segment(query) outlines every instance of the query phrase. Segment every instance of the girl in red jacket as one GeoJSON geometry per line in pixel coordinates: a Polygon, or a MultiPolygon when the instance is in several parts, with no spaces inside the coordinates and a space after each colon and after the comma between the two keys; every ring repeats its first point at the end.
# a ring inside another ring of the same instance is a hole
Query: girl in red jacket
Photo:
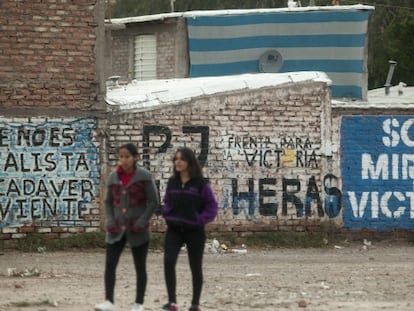
{"type": "Polygon", "coordinates": [[[150,238],[149,222],[159,204],[159,196],[150,172],[137,166],[138,152],[135,145],[128,143],[118,148],[119,166],[108,177],[105,203],[106,213],[106,262],[104,279],[105,283],[105,302],[95,306],[95,311],[114,311],[114,291],[117,265],[122,252],[127,242],[129,243],[133,256],[137,279],[135,303],[130,311],[144,311],[143,304],[147,281],[146,262],[150,238]]]}

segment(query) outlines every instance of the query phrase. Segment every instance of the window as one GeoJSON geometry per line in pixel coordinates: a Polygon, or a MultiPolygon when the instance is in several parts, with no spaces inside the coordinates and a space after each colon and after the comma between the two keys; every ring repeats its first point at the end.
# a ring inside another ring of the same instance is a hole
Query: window
{"type": "Polygon", "coordinates": [[[157,64],[156,35],[150,34],[152,35],[140,35],[135,38],[134,47],[134,79],[141,80],[148,80],[157,78],[157,64]]]}

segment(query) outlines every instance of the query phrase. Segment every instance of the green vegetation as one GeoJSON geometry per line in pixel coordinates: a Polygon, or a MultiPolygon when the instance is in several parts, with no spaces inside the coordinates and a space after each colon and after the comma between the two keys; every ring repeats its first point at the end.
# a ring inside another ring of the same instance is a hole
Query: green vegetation
{"type": "MultiPolygon", "coordinates": [[[[211,0],[207,1],[203,0],[175,0],[173,5],[175,11],[179,12],[195,10],[235,9],[268,8],[286,7],[286,0],[211,0]]],[[[136,16],[170,12],[172,8],[171,5],[172,1],[168,0],[117,0],[111,7],[111,13],[112,17],[119,17],[136,16]]]]}
{"type": "Polygon", "coordinates": [[[249,247],[270,248],[280,247],[285,248],[318,248],[323,247],[326,245],[324,242],[323,234],[319,233],[291,232],[267,232],[263,233],[254,233],[246,236],[246,240],[245,244],[249,247]]]}
{"type": "MultiPolygon", "coordinates": [[[[324,247],[324,234],[320,233],[290,232],[267,232],[245,233],[238,233],[232,232],[228,233],[220,232],[215,232],[210,234],[209,239],[215,238],[228,247],[239,247],[243,244],[250,248],[273,248],[282,247],[289,248],[320,247],[324,247]]],[[[105,239],[104,232],[82,233],[59,239],[52,239],[40,234],[30,235],[24,238],[9,241],[8,249],[9,248],[25,252],[40,252],[78,250],[96,250],[105,248],[105,239]]],[[[162,250],[164,239],[164,234],[153,232],[150,248],[154,250],[162,250]]],[[[0,249],[4,248],[4,245],[0,249]]]]}
{"type": "MultiPolygon", "coordinates": [[[[98,232],[91,232],[89,233],[82,233],[59,239],[55,239],[49,238],[41,234],[31,234],[24,238],[13,240],[9,240],[10,244],[7,247],[18,250],[28,252],[35,252],[56,251],[80,249],[84,250],[102,248],[105,246],[104,237],[104,233],[98,232]]],[[[3,243],[0,248],[4,248],[7,246],[3,243]]]]}
{"type": "MultiPolygon", "coordinates": [[[[319,248],[332,247],[333,245],[342,246],[348,246],[353,242],[360,243],[366,238],[369,240],[374,240],[376,244],[382,242],[390,244],[402,243],[410,245],[414,245],[414,232],[392,232],[380,234],[375,232],[341,232],[334,228],[329,224],[321,224],[322,232],[279,232],[275,231],[271,232],[209,232],[206,240],[210,241],[214,238],[218,240],[221,245],[225,245],[228,248],[240,248],[243,244],[248,249],[294,248],[319,248]]],[[[93,251],[105,249],[105,237],[103,232],[95,232],[93,233],[82,233],[59,239],[52,239],[40,234],[27,236],[27,237],[15,240],[9,240],[6,248],[4,241],[0,242],[0,250],[7,248],[27,252],[79,251],[93,251]]],[[[162,250],[164,241],[164,233],[153,232],[150,244],[150,249],[155,250],[162,250]]]]}
{"type": "Polygon", "coordinates": [[[230,248],[237,248],[244,244],[248,249],[285,248],[316,248],[325,247],[326,245],[324,238],[324,234],[320,233],[298,232],[256,232],[235,234],[236,233],[214,233],[213,237],[230,248]]]}
{"type": "MultiPolygon", "coordinates": [[[[6,249],[12,249],[27,252],[40,252],[57,251],[96,250],[105,248],[105,232],[90,232],[88,233],[81,233],[58,239],[54,238],[53,239],[41,234],[31,234],[23,238],[5,241],[0,240],[0,250],[6,249]]],[[[163,243],[163,234],[159,233],[152,233],[153,237],[150,244],[150,249],[162,249],[163,243]]]]}
{"type": "Polygon", "coordinates": [[[407,240],[407,242],[414,245],[414,232],[410,232],[408,235],[407,240]]]}

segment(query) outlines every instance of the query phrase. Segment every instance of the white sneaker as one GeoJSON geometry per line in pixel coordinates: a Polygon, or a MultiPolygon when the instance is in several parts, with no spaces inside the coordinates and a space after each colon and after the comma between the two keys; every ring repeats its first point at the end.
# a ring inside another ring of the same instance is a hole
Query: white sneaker
{"type": "Polygon", "coordinates": [[[115,311],[115,308],[113,303],[108,300],[105,301],[105,302],[95,305],[94,311],[115,311]]]}
{"type": "Polygon", "coordinates": [[[144,309],[142,305],[137,303],[133,303],[135,304],[133,305],[131,311],[144,311],[144,309]]]}

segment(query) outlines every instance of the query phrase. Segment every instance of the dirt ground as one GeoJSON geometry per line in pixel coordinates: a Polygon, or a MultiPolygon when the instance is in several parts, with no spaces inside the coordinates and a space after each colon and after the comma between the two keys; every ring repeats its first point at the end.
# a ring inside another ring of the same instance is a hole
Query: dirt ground
{"type": "MultiPolygon", "coordinates": [[[[343,247],[333,246],[327,249],[293,249],[251,250],[247,247],[247,253],[216,253],[206,252],[204,263],[205,281],[202,297],[203,310],[239,310],[243,311],[258,310],[313,310],[317,311],[338,310],[354,311],[375,310],[414,310],[414,247],[407,245],[377,245],[367,246],[362,244],[343,247]]],[[[0,256],[0,310],[15,311],[50,311],[54,310],[71,311],[85,311],[92,310],[95,303],[102,301],[104,294],[103,284],[104,250],[83,252],[53,252],[23,253],[12,251],[3,251],[0,256]]],[[[144,310],[161,310],[161,306],[166,302],[166,292],[163,276],[162,253],[158,251],[151,251],[148,258],[148,284],[144,310]]],[[[134,298],[135,284],[131,252],[127,249],[123,254],[117,271],[116,298],[117,311],[129,310],[134,298]]],[[[181,252],[177,268],[178,282],[178,302],[182,310],[187,310],[191,296],[190,275],[185,251],[181,252]]]]}

